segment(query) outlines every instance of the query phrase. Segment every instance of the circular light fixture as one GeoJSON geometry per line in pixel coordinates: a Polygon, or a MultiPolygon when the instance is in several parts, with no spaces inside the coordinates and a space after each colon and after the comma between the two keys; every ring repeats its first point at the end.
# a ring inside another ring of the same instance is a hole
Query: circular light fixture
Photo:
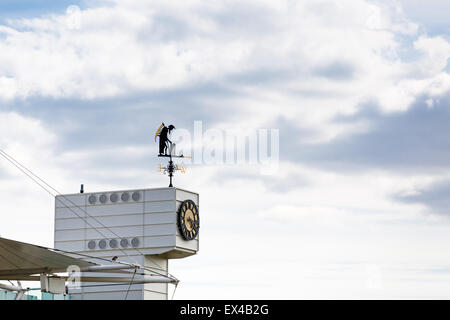
{"type": "Polygon", "coordinates": [[[110,195],[110,201],[113,202],[117,202],[118,200],[118,195],[114,193],[110,195]]]}
{"type": "Polygon", "coordinates": [[[107,199],[107,196],[104,194],[102,194],[99,199],[101,203],[106,203],[107,199]]]}
{"type": "Polygon", "coordinates": [[[99,243],[99,247],[102,249],[106,248],[107,243],[106,242],[105,240],[100,240],[99,243]]]}
{"type": "Polygon", "coordinates": [[[95,204],[97,200],[96,196],[94,195],[90,195],[88,199],[89,203],[91,204],[95,204]]]}
{"type": "Polygon", "coordinates": [[[139,201],[140,197],[140,193],[138,192],[134,192],[132,195],[132,199],[135,201],[139,201]]]}
{"type": "Polygon", "coordinates": [[[113,239],[109,241],[109,246],[112,248],[117,248],[117,246],[118,244],[116,239],[113,239]]]}
{"type": "Polygon", "coordinates": [[[129,193],[125,192],[121,195],[121,200],[125,202],[127,202],[129,199],[130,198],[129,193]]]}
{"type": "Polygon", "coordinates": [[[129,243],[127,239],[123,239],[120,241],[120,245],[124,248],[128,247],[129,243]]]}
{"type": "Polygon", "coordinates": [[[139,245],[139,239],[137,238],[133,238],[131,241],[132,246],[134,247],[138,247],[139,245]]]}
{"type": "Polygon", "coordinates": [[[88,242],[88,248],[91,250],[95,249],[96,246],[96,242],[92,240],[88,242]]]}

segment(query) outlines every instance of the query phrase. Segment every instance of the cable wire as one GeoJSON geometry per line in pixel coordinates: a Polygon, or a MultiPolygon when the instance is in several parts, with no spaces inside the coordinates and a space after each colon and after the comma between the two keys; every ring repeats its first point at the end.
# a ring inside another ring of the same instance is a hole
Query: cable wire
{"type": "MultiPolygon", "coordinates": [[[[39,185],[42,189],[55,198],[57,194],[69,202],[75,207],[83,212],[88,216],[96,221],[102,226],[117,237],[122,238],[96,218],[97,217],[92,216],[85,210],[63,195],[61,193],[35,174],[25,166],[4,151],[5,150],[0,149],[0,155],[13,165],[34,182],[39,185]],[[51,192],[48,188],[54,191],[56,195],[51,192]]],[[[108,240],[112,238],[106,236],[96,227],[89,223],[88,220],[81,216],[70,207],[61,201],[62,204],[79,218],[86,222],[89,226],[99,233],[100,235],[108,240]]],[[[170,273],[166,271],[167,275],[159,273],[153,270],[150,270],[161,276],[168,278],[175,278],[170,273]]],[[[124,250],[119,248],[122,253],[137,264],[136,260],[125,252],[124,250]]],[[[153,263],[161,270],[165,270],[161,266],[154,261],[149,260],[153,263]]],[[[141,251],[136,248],[132,248],[136,250],[139,254],[144,255],[141,251]]],[[[145,269],[153,269],[150,267],[142,267],[145,269]]],[[[99,259],[97,256],[95,259],[99,259]]]]}
{"type": "Polygon", "coordinates": [[[133,283],[134,278],[136,274],[137,269],[135,269],[133,276],[130,282],[129,286],[127,290],[126,295],[124,300],[127,300],[128,294],[133,283]]]}
{"type": "Polygon", "coordinates": [[[177,281],[175,285],[175,286],[172,296],[171,300],[173,300],[175,295],[175,293],[177,289],[179,282],[177,281]]]}
{"type": "MultiPolygon", "coordinates": [[[[69,199],[38,176],[11,156],[1,149],[0,150],[0,154],[17,168],[31,179],[40,186],[51,195],[56,198],[56,195],[62,196],[64,200],[66,200],[70,203],[75,207],[80,210],[88,216],[93,219],[100,224],[103,228],[107,229],[114,235],[119,238],[122,238],[114,232],[95,217],[87,213],[87,211],[82,208],[69,199]],[[55,195],[40,183],[36,179],[41,182],[56,193],[55,195]],[[37,179],[32,178],[34,177],[37,179]]],[[[60,201],[65,207],[71,211],[78,217],[83,220],[103,237],[110,241],[111,237],[107,237],[85,219],[79,215],[70,207],[60,201]]],[[[120,251],[133,260],[126,252],[119,248],[120,251]]],[[[137,248],[133,248],[139,253],[142,254],[137,248]]]]}

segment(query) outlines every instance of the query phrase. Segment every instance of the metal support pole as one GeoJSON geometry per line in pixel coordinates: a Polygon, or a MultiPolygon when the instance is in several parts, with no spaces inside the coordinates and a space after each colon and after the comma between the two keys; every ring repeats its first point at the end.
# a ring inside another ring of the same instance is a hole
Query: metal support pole
{"type": "Polygon", "coordinates": [[[174,163],[173,165],[172,155],[170,152],[170,158],[168,168],[169,175],[170,181],[169,187],[173,187],[172,181],[173,175],[175,168],[174,163]]]}
{"type": "Polygon", "coordinates": [[[132,265],[126,265],[123,264],[119,265],[105,265],[91,266],[83,268],[81,268],[80,272],[99,272],[117,270],[130,269],[137,268],[135,267],[140,268],[140,266],[132,265]]]}
{"type": "Polygon", "coordinates": [[[0,283],[0,289],[4,289],[10,291],[21,291],[24,289],[21,287],[10,285],[0,283]]]}

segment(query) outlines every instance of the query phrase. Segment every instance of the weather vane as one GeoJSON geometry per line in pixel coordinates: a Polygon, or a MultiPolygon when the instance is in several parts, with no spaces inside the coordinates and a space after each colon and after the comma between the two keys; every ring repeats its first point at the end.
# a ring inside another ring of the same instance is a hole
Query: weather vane
{"type": "Polygon", "coordinates": [[[161,164],[159,166],[159,171],[169,175],[170,181],[169,187],[173,187],[172,181],[174,173],[177,170],[184,174],[186,171],[186,167],[182,166],[175,165],[172,158],[190,158],[189,156],[179,155],[175,155],[176,145],[168,138],[172,130],[177,129],[171,124],[167,128],[163,122],[156,132],[155,137],[155,144],[157,139],[159,136],[159,153],[158,157],[164,157],[169,158],[169,162],[167,166],[163,168],[161,164]]]}

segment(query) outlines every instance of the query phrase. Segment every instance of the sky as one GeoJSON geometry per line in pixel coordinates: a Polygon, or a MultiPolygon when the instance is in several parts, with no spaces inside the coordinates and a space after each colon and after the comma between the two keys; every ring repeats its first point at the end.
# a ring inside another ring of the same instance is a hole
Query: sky
{"type": "MultiPolygon", "coordinates": [[[[170,271],[181,280],[175,299],[444,299],[450,296],[450,161],[450,46],[449,1],[439,0],[418,0],[204,1],[194,0],[172,1],[105,0],[89,1],[6,0],[0,2],[0,147],[63,193],[77,193],[82,182],[87,192],[94,191],[163,187],[168,179],[158,172],[154,134],[162,121],[193,133],[195,121],[201,121],[205,131],[279,129],[279,165],[276,171],[264,172],[262,163],[192,163],[186,175],[176,175],[175,186],[200,193],[201,209],[201,249],[196,256],[169,262],[170,271]]],[[[4,161],[0,160],[0,236],[52,247],[54,199],[4,161]]]]}

